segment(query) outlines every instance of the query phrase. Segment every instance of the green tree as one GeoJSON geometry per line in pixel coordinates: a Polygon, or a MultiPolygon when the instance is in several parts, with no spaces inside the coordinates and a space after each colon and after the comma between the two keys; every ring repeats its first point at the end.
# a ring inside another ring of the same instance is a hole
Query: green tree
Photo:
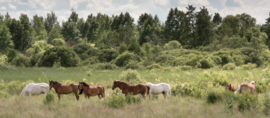
{"type": "Polygon", "coordinates": [[[222,22],[222,18],[219,13],[215,13],[215,14],[212,21],[216,26],[220,24],[222,22]]]}
{"type": "Polygon", "coordinates": [[[239,17],[239,23],[240,29],[239,34],[240,32],[240,37],[244,37],[248,29],[255,26],[256,22],[256,19],[245,13],[240,14],[242,15],[237,14],[239,15],[236,15],[236,17],[239,17]]]}
{"type": "Polygon", "coordinates": [[[270,45],[270,14],[269,12],[269,16],[266,20],[266,23],[262,25],[262,26],[261,30],[266,33],[268,37],[266,41],[266,43],[269,47],[270,45]]]}
{"type": "Polygon", "coordinates": [[[22,31],[21,35],[22,35],[19,42],[20,46],[19,44],[19,50],[25,50],[29,48],[34,41],[34,37],[35,33],[33,28],[32,27],[28,17],[26,14],[21,14],[20,18],[18,19],[20,19],[21,33],[22,31]]]}
{"type": "Polygon", "coordinates": [[[205,9],[204,5],[200,10],[201,11],[197,12],[196,17],[196,21],[195,25],[196,25],[194,32],[196,33],[196,39],[195,37],[192,43],[192,46],[195,48],[199,46],[204,46],[209,44],[210,42],[211,44],[211,38],[213,35],[213,26],[211,20],[211,16],[208,11],[206,7],[205,9]]]}
{"type": "Polygon", "coordinates": [[[11,35],[9,31],[9,30],[6,25],[0,25],[0,53],[3,53],[7,51],[8,49],[13,47],[13,43],[11,39],[12,36],[11,35]]]}
{"type": "Polygon", "coordinates": [[[34,30],[35,30],[35,36],[37,40],[47,40],[47,34],[44,23],[43,24],[44,20],[43,22],[43,18],[41,15],[40,17],[36,15],[34,15],[33,18],[32,22],[34,30]]]}
{"type": "Polygon", "coordinates": [[[63,37],[61,33],[61,28],[59,24],[57,23],[50,32],[48,36],[48,40],[47,43],[52,44],[53,39],[58,38],[62,38],[63,37]]]}
{"type": "Polygon", "coordinates": [[[48,35],[52,29],[53,28],[56,23],[57,25],[57,17],[53,11],[50,12],[52,13],[47,13],[47,17],[45,19],[45,28],[47,32],[48,35]]]}

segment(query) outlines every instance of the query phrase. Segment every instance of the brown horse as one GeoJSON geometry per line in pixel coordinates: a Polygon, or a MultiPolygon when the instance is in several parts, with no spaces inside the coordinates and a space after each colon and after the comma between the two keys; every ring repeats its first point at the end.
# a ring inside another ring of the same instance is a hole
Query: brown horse
{"type": "Polygon", "coordinates": [[[233,92],[237,91],[236,90],[236,89],[232,84],[228,84],[227,86],[226,84],[225,90],[229,90],[233,92]]]}
{"type": "Polygon", "coordinates": [[[74,83],[67,85],[63,85],[60,83],[56,81],[49,81],[50,91],[52,87],[53,88],[54,88],[56,93],[58,94],[59,101],[60,99],[60,94],[68,94],[73,92],[75,95],[77,99],[78,100],[79,100],[79,96],[77,92],[78,92],[78,85],[74,84],[74,83]]]}
{"type": "Polygon", "coordinates": [[[235,95],[239,90],[239,93],[244,93],[246,91],[251,91],[249,92],[253,94],[254,92],[255,94],[255,82],[253,81],[252,80],[250,84],[246,84],[244,83],[240,84],[235,92],[234,91],[235,95]]]}
{"type": "Polygon", "coordinates": [[[104,87],[98,85],[94,86],[91,86],[91,87],[87,84],[84,82],[79,82],[79,83],[78,87],[80,91],[79,95],[82,94],[83,91],[86,99],[88,97],[89,100],[90,96],[94,96],[98,95],[98,96],[101,100],[101,96],[103,99],[105,96],[105,91],[104,87]]]}
{"type": "Polygon", "coordinates": [[[114,81],[112,89],[113,90],[118,87],[119,88],[121,89],[123,94],[125,94],[126,97],[128,93],[134,95],[135,95],[139,94],[145,98],[147,96],[145,95],[149,93],[149,86],[143,84],[131,85],[128,84],[124,82],[116,80],[117,81],[114,81]]]}

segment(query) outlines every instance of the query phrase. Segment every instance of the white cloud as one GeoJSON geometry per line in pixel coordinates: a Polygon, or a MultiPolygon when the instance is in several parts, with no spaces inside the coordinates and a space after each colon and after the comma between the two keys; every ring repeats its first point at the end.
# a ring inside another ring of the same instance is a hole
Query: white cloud
{"type": "Polygon", "coordinates": [[[2,6],[0,9],[2,10],[6,10],[6,7],[2,6]]]}
{"type": "Polygon", "coordinates": [[[9,8],[13,10],[16,10],[17,7],[9,3],[9,8]]]}

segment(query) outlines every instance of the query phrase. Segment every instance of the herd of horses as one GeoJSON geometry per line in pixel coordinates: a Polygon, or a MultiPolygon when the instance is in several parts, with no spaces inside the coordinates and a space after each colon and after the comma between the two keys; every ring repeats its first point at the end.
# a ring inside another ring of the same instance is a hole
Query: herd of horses
{"type": "MultiPolygon", "coordinates": [[[[88,99],[92,96],[98,96],[101,100],[101,98],[105,98],[105,91],[104,87],[99,85],[91,86],[84,82],[79,82],[79,84],[78,85],[73,83],[72,84],[64,85],[56,81],[49,81],[49,84],[45,83],[31,83],[27,85],[24,88],[21,93],[20,97],[23,97],[27,92],[31,98],[32,95],[44,94],[47,95],[48,91],[54,88],[57,94],[60,101],[60,95],[63,94],[67,94],[74,93],[76,97],[77,100],[79,100],[79,96],[80,94],[84,93],[86,100],[88,97],[88,99]],[[78,93],[79,90],[79,94],[78,93]]],[[[116,89],[117,88],[121,89],[123,94],[126,96],[129,94],[133,95],[137,95],[139,94],[142,98],[146,98],[147,94],[148,95],[151,100],[151,94],[163,94],[164,98],[170,98],[171,90],[170,85],[166,83],[154,84],[153,84],[149,82],[146,84],[141,84],[131,85],[127,83],[122,81],[117,80],[113,82],[112,90],[116,89]]]]}
{"type": "MultiPolygon", "coordinates": [[[[26,86],[22,91],[20,97],[23,97],[27,92],[31,98],[32,95],[44,94],[47,95],[48,91],[54,88],[57,94],[60,101],[60,95],[63,94],[67,94],[74,93],[76,97],[77,100],[79,100],[79,96],[80,94],[84,93],[86,100],[88,97],[88,99],[92,96],[98,96],[101,100],[101,98],[105,98],[105,91],[104,87],[99,85],[91,86],[84,82],[79,82],[79,84],[78,85],[73,83],[72,84],[64,85],[56,81],[49,81],[49,85],[46,83],[31,83],[27,85],[26,86]],[[79,94],[78,93],[79,90],[79,94]]],[[[112,89],[113,91],[116,87],[117,88],[121,89],[123,94],[126,96],[129,94],[133,95],[137,95],[139,94],[141,98],[146,98],[147,95],[149,95],[149,99],[151,99],[151,94],[163,94],[163,95],[165,99],[169,99],[171,94],[171,88],[169,84],[165,83],[153,84],[149,82],[146,84],[141,84],[131,85],[125,82],[117,80],[116,79],[113,83],[112,89]]],[[[231,84],[226,85],[225,90],[233,91],[236,95],[238,93],[236,92],[243,93],[247,91],[251,93],[255,93],[255,83],[256,82],[252,81],[250,82],[252,83],[248,84],[243,83],[239,85],[237,89],[231,84]]]]}

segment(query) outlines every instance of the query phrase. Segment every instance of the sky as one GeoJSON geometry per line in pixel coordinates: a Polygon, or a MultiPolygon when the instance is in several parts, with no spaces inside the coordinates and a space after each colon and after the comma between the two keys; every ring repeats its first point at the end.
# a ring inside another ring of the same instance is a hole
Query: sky
{"type": "Polygon", "coordinates": [[[118,15],[122,12],[129,12],[134,19],[136,23],[140,15],[144,13],[149,13],[153,15],[157,15],[162,22],[166,21],[169,10],[176,7],[180,10],[185,12],[188,5],[192,5],[196,7],[196,12],[200,10],[201,7],[205,6],[208,10],[211,15],[217,12],[223,17],[229,15],[233,15],[245,13],[250,15],[256,19],[258,24],[265,24],[265,19],[269,17],[270,7],[270,0],[0,0],[0,14],[4,15],[8,12],[12,18],[18,19],[21,13],[27,14],[31,21],[35,15],[46,17],[46,14],[54,11],[57,17],[59,22],[67,20],[71,13],[72,8],[77,12],[80,18],[82,17],[86,19],[88,15],[92,14],[95,15],[98,13],[106,14],[110,16],[114,15],[118,15]]]}

